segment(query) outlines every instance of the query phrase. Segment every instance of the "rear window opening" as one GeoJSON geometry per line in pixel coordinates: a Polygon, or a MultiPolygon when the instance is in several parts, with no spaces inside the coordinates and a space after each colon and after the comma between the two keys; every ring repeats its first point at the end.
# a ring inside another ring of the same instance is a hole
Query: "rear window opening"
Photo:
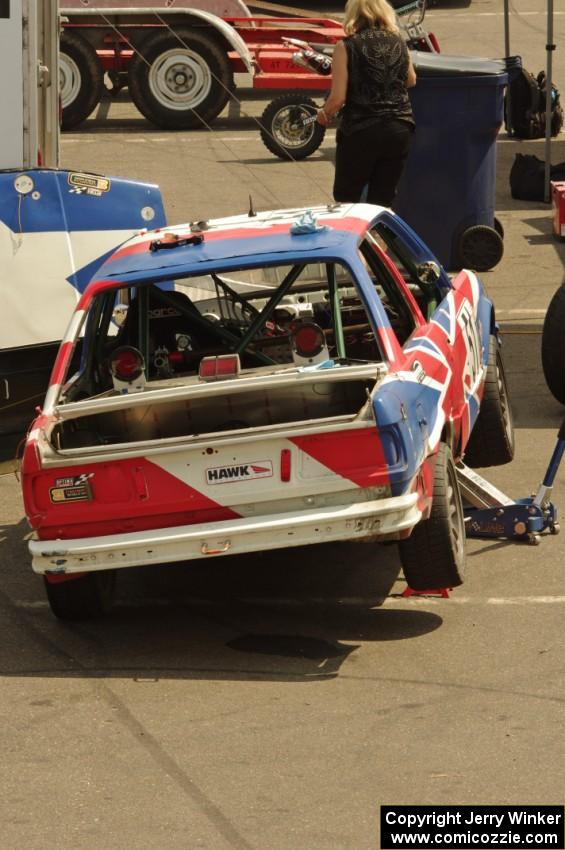
{"type": "Polygon", "coordinates": [[[152,284],[99,293],[88,311],[81,369],[65,386],[60,405],[88,402],[97,409],[56,426],[51,440],[57,449],[182,437],[359,414],[375,384],[378,370],[362,368],[385,360],[350,271],[341,262],[292,264],[242,269],[176,280],[173,289],[152,284]],[[124,347],[138,351],[144,360],[143,389],[138,394],[117,388],[112,372],[116,351],[124,347]],[[203,375],[212,374],[207,358],[226,358],[237,354],[237,369],[230,379],[209,383],[210,391],[202,395],[203,375]],[[114,399],[122,394],[118,408],[104,409],[106,399],[114,399]],[[290,375],[303,375],[299,381],[283,380],[290,375]]]}
{"type": "Polygon", "coordinates": [[[201,358],[237,352],[243,373],[264,366],[308,365],[295,359],[292,342],[293,334],[302,323],[318,325],[325,339],[328,358],[345,363],[381,362],[383,358],[364,306],[348,269],[340,263],[305,263],[264,268],[246,269],[177,280],[173,289],[152,285],[103,292],[93,301],[87,317],[85,349],[79,374],[65,390],[63,401],[74,401],[114,391],[110,367],[113,352],[123,345],[141,351],[145,365],[145,378],[149,385],[177,377],[198,377],[201,358]]]}

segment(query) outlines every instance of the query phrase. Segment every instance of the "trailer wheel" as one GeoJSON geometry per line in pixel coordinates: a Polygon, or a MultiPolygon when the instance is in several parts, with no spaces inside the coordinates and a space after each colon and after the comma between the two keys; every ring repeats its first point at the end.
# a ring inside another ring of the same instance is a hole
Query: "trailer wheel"
{"type": "Polygon", "coordinates": [[[234,86],[233,73],[227,53],[213,38],[206,34],[190,28],[177,28],[175,32],[161,31],[142,43],[132,58],[128,74],[128,86],[132,99],[139,110],[147,119],[163,129],[177,130],[201,128],[217,117],[227,103],[234,86]]]}
{"type": "Polygon", "coordinates": [[[64,29],[60,38],[59,85],[62,111],[62,128],[66,130],[74,128],[83,122],[93,111],[101,99],[103,91],[103,70],[95,50],[90,43],[77,33],[64,29]]]}
{"type": "Polygon", "coordinates": [[[562,284],[555,293],[549,305],[545,318],[543,327],[541,349],[543,371],[547,385],[553,395],[560,403],[565,404],[565,284],[562,284]]]}
{"type": "Polygon", "coordinates": [[[276,156],[284,160],[297,160],[306,158],[317,150],[322,143],[325,135],[325,128],[316,122],[304,124],[304,119],[314,116],[318,108],[317,104],[310,98],[298,92],[283,95],[272,100],[265,109],[261,118],[261,139],[268,150],[276,156]]]}
{"type": "Polygon", "coordinates": [[[497,229],[484,225],[476,225],[466,229],[461,235],[459,240],[458,251],[461,267],[468,268],[478,271],[488,271],[498,264],[502,258],[504,250],[503,239],[497,229]]]}
{"type": "Polygon", "coordinates": [[[75,621],[100,617],[109,612],[113,602],[116,580],[116,570],[105,570],[87,574],[80,577],[62,581],[57,581],[57,577],[44,576],[44,583],[49,604],[52,612],[57,618],[67,621],[75,621]]]}
{"type": "Polygon", "coordinates": [[[417,524],[408,538],[399,542],[400,556],[406,581],[413,590],[420,590],[457,587],[463,583],[465,570],[465,524],[460,490],[455,466],[450,449],[445,443],[440,443],[436,459],[433,483],[433,500],[429,518],[417,524]]]}
{"type": "Polygon", "coordinates": [[[465,450],[465,463],[471,467],[486,467],[502,465],[513,460],[515,445],[513,419],[501,351],[496,336],[489,336],[489,356],[483,396],[479,413],[465,450]]]}

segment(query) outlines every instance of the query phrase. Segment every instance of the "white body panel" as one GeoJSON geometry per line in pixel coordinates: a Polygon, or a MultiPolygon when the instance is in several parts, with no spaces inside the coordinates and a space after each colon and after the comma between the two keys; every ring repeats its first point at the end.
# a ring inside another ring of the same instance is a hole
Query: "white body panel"
{"type": "Polygon", "coordinates": [[[56,341],[61,338],[66,322],[78,302],[79,292],[67,279],[74,273],[131,236],[132,230],[117,231],[49,232],[16,234],[0,221],[0,278],[2,293],[2,309],[0,313],[0,349],[10,348],[56,341]],[[30,309],[30,305],[41,305],[40,309],[30,309]]]}

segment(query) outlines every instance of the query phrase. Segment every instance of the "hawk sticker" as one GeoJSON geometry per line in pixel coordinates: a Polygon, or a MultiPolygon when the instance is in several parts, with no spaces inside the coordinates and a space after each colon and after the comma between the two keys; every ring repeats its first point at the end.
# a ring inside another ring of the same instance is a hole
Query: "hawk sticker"
{"type": "Polygon", "coordinates": [[[212,468],[206,469],[206,482],[209,484],[223,484],[269,477],[273,477],[273,469],[272,462],[268,460],[212,468]]]}

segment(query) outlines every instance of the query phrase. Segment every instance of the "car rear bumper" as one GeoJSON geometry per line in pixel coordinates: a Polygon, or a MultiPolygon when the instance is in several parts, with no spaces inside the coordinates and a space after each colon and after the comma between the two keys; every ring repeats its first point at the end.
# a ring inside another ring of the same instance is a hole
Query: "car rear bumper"
{"type": "Polygon", "coordinates": [[[92,572],[100,570],[191,560],[211,556],[248,553],[325,542],[382,537],[412,528],[421,519],[421,512],[417,505],[417,493],[411,493],[406,495],[341,506],[336,506],[290,513],[246,518],[105,536],[65,540],[31,540],[29,544],[33,568],[36,573],[58,574],[92,572]]]}

